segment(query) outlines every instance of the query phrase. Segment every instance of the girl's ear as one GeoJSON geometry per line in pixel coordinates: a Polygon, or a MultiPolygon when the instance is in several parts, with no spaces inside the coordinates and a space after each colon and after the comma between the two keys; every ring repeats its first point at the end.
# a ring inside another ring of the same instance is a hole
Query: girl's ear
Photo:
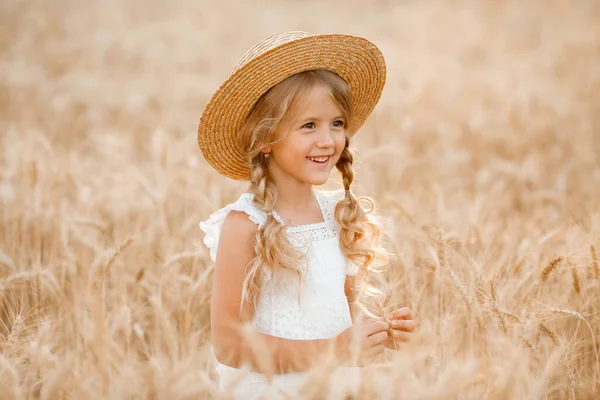
{"type": "Polygon", "coordinates": [[[272,146],[268,145],[268,146],[263,147],[261,151],[265,154],[267,154],[271,152],[272,150],[272,146]]]}

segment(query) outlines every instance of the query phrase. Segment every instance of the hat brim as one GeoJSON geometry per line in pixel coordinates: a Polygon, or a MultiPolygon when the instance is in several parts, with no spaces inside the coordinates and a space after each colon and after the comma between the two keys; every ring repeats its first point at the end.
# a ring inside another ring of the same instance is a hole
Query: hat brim
{"type": "Polygon", "coordinates": [[[250,111],[261,96],[276,84],[297,73],[309,70],[320,69],[328,70],[337,74],[348,83],[352,90],[351,117],[347,130],[351,136],[361,127],[378,102],[385,83],[386,75],[385,60],[380,50],[374,44],[363,38],[339,34],[324,34],[305,37],[283,44],[268,51],[251,60],[233,73],[214,94],[203,111],[198,128],[198,144],[204,156],[211,166],[220,173],[235,180],[248,180],[250,173],[246,158],[236,141],[237,132],[242,128],[250,111]]]}

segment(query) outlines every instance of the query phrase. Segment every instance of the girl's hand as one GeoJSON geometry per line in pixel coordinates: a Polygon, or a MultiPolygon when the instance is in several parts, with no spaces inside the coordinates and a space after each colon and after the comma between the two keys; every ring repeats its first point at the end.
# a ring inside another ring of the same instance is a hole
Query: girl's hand
{"type": "Polygon", "coordinates": [[[360,366],[364,366],[372,363],[376,356],[382,353],[385,347],[385,343],[389,338],[390,325],[387,322],[370,319],[366,319],[361,322],[358,322],[344,331],[336,337],[336,346],[339,354],[343,360],[349,360],[354,364],[360,366]]]}
{"type": "Polygon", "coordinates": [[[390,324],[391,332],[390,340],[386,343],[387,347],[395,348],[395,342],[408,342],[411,337],[411,333],[414,332],[416,327],[411,310],[407,307],[403,307],[392,312],[388,315],[387,320],[390,324]]]}

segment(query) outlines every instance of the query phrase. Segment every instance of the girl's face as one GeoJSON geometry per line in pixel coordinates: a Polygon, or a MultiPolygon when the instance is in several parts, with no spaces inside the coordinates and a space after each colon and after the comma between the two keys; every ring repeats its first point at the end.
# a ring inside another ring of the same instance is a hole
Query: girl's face
{"type": "Polygon", "coordinates": [[[322,185],[328,180],[331,169],[335,167],[345,146],[346,122],[339,109],[335,103],[327,87],[319,85],[309,90],[302,102],[300,108],[285,118],[277,132],[278,141],[274,145],[265,147],[263,151],[270,153],[269,172],[276,182],[282,179],[292,179],[301,184],[322,185]]]}

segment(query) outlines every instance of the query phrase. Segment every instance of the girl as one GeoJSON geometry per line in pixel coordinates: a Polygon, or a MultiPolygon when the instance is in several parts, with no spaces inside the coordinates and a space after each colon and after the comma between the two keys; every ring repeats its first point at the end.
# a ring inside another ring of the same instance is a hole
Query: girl
{"type": "Polygon", "coordinates": [[[208,103],[200,119],[198,141],[204,156],[215,169],[227,177],[250,182],[248,191],[235,202],[212,214],[200,227],[205,233],[204,241],[215,264],[211,309],[212,338],[220,381],[220,391],[235,389],[238,399],[298,394],[309,370],[320,355],[332,352],[348,366],[337,370],[347,372],[370,362],[387,347],[395,348],[395,340],[407,340],[414,327],[410,310],[405,308],[393,311],[384,322],[371,315],[356,300],[356,279],[385,262],[386,253],[379,245],[379,228],[369,210],[364,210],[351,190],[353,155],[349,147],[350,138],[364,122],[378,101],[385,82],[385,62],[378,48],[363,38],[336,34],[316,35],[300,32],[289,32],[267,38],[248,51],[208,103]],[[334,166],[341,173],[344,189],[339,191],[314,191],[312,187],[325,184],[334,166]],[[241,368],[250,365],[251,373],[241,368]]]}

